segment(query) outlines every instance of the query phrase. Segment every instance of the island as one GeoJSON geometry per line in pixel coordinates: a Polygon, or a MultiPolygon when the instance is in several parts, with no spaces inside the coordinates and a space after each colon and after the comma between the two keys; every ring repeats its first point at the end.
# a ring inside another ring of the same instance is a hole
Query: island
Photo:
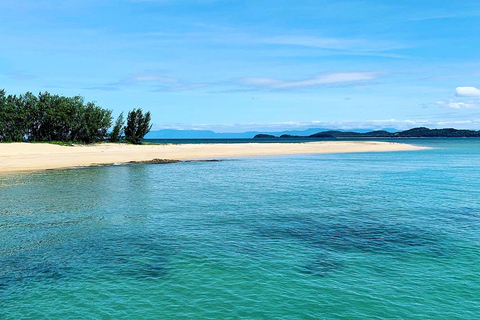
{"type": "Polygon", "coordinates": [[[450,128],[436,129],[431,129],[424,127],[419,127],[397,132],[390,132],[383,130],[372,131],[364,133],[356,132],[349,132],[334,130],[320,132],[306,136],[302,136],[283,134],[278,137],[270,134],[257,134],[253,139],[318,139],[359,138],[461,138],[480,137],[480,131],[470,130],[462,130],[450,128]]]}

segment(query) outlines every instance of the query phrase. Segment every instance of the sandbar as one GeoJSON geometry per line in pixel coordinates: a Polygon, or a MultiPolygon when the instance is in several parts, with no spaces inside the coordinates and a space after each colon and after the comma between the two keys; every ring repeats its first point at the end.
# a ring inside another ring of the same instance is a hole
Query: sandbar
{"type": "Polygon", "coordinates": [[[404,151],[427,149],[423,147],[400,143],[372,141],[324,141],[320,142],[292,143],[229,143],[207,144],[172,144],[150,145],[139,145],[104,143],[89,145],[83,145],[63,146],[45,143],[0,143],[0,173],[25,172],[52,169],[59,169],[89,166],[125,163],[133,161],[146,161],[154,159],[189,160],[224,159],[243,157],[303,154],[332,153],[373,152],[404,151]]]}

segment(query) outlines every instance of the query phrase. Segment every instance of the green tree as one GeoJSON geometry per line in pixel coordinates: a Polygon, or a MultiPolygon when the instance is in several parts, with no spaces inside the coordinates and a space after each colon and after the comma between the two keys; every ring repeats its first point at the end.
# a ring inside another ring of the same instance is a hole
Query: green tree
{"type": "Polygon", "coordinates": [[[78,135],[78,140],[86,143],[90,143],[103,140],[107,137],[107,130],[111,127],[112,121],[111,110],[103,109],[97,106],[92,102],[88,102],[82,110],[83,114],[80,117],[81,129],[78,135]]]}
{"type": "Polygon", "coordinates": [[[111,110],[104,109],[98,106],[93,102],[84,103],[84,99],[80,96],[68,97],[63,97],[46,93],[39,93],[37,105],[34,107],[32,126],[30,130],[31,134],[29,140],[34,141],[75,141],[89,143],[104,140],[107,135],[107,131],[112,122],[111,110]]]}
{"type": "Polygon", "coordinates": [[[16,95],[10,95],[6,96],[4,90],[0,90],[0,141],[9,142],[19,142],[24,141],[26,133],[26,111],[23,106],[21,97],[17,97],[16,95]]]}
{"type": "Polygon", "coordinates": [[[150,124],[151,116],[150,111],[144,114],[141,108],[137,109],[134,109],[128,113],[127,118],[127,124],[125,128],[125,139],[130,142],[135,144],[139,144],[141,140],[151,129],[152,125],[150,124]]]}
{"type": "Polygon", "coordinates": [[[43,93],[39,93],[38,97],[38,101],[36,109],[35,119],[36,125],[32,131],[34,133],[31,140],[34,141],[67,141],[64,134],[73,114],[67,110],[67,104],[65,98],[45,92],[43,93]]]}
{"type": "Polygon", "coordinates": [[[37,115],[38,101],[37,97],[31,92],[28,92],[20,96],[20,101],[21,107],[24,111],[25,129],[25,136],[28,141],[32,141],[36,131],[38,129],[39,123],[37,119],[37,115]]]}
{"type": "Polygon", "coordinates": [[[124,130],[125,130],[124,126],[125,120],[124,121],[123,111],[118,117],[116,121],[112,131],[110,134],[110,139],[108,139],[112,142],[119,142],[122,137],[124,134],[124,130]]]}
{"type": "Polygon", "coordinates": [[[108,136],[107,132],[112,124],[112,111],[98,106],[93,102],[85,103],[82,96],[66,97],[51,94],[47,92],[39,93],[38,97],[29,92],[19,96],[13,95],[6,95],[5,90],[0,90],[0,141],[9,142],[23,141],[26,139],[30,141],[75,141],[88,143],[105,140],[108,136]]]}
{"type": "Polygon", "coordinates": [[[0,141],[6,141],[7,131],[7,120],[9,116],[9,113],[7,109],[7,103],[6,99],[5,90],[1,89],[3,90],[0,90],[0,141]]]}

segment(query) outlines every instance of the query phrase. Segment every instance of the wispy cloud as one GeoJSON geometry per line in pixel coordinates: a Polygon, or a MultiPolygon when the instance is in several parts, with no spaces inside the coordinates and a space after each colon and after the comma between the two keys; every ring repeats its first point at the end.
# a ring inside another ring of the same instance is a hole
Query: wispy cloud
{"type": "Polygon", "coordinates": [[[118,91],[121,90],[117,87],[109,86],[97,86],[93,87],[89,87],[83,88],[87,90],[101,91],[110,92],[114,91],[118,91]]]}
{"type": "Polygon", "coordinates": [[[333,38],[325,37],[303,36],[277,36],[279,37],[266,38],[261,40],[262,42],[267,44],[286,45],[300,46],[318,48],[340,50],[346,50],[366,52],[377,51],[385,51],[404,48],[404,46],[388,41],[375,41],[363,39],[333,38]]]}
{"type": "Polygon", "coordinates": [[[443,107],[450,109],[475,109],[480,107],[480,105],[479,101],[472,100],[466,101],[456,101],[453,99],[449,99],[445,101],[437,101],[436,104],[443,107]]]}
{"type": "Polygon", "coordinates": [[[349,84],[367,81],[375,79],[379,77],[379,72],[340,72],[338,73],[332,73],[322,74],[309,78],[298,80],[286,80],[274,78],[255,77],[247,78],[242,78],[238,80],[238,84],[245,86],[258,88],[287,90],[289,89],[306,88],[317,87],[327,85],[349,84]]]}
{"type": "Polygon", "coordinates": [[[37,77],[31,74],[26,73],[22,71],[17,70],[8,71],[6,75],[11,79],[14,80],[26,81],[24,80],[32,80],[37,78],[37,77]]]}
{"type": "Polygon", "coordinates": [[[133,73],[120,80],[119,81],[98,86],[89,87],[83,88],[88,90],[107,91],[117,91],[121,88],[131,86],[147,86],[147,90],[154,91],[158,90],[151,90],[152,87],[156,87],[160,86],[161,88],[178,87],[183,87],[182,81],[177,78],[165,76],[161,73],[157,71],[142,71],[144,72],[133,73]]]}
{"type": "Polygon", "coordinates": [[[317,53],[321,52],[322,55],[344,55],[373,56],[397,58],[406,58],[405,55],[398,53],[398,50],[411,48],[411,44],[401,43],[397,41],[387,40],[379,40],[372,38],[355,38],[325,37],[314,35],[306,35],[300,31],[272,36],[267,34],[257,33],[254,34],[240,29],[215,26],[208,26],[210,27],[188,32],[150,32],[139,34],[136,38],[144,38],[152,41],[174,43],[207,43],[227,45],[252,46],[256,49],[260,46],[264,49],[273,49],[278,50],[278,48],[295,50],[297,55],[305,53],[303,49],[318,49],[317,53]]]}
{"type": "Polygon", "coordinates": [[[119,84],[128,84],[149,83],[178,83],[180,80],[176,78],[164,76],[157,72],[151,71],[145,71],[138,73],[132,74],[125,78],[120,81],[119,84]]]}
{"type": "Polygon", "coordinates": [[[433,120],[387,119],[369,120],[327,121],[293,122],[257,123],[229,124],[166,124],[153,126],[155,130],[166,129],[189,130],[210,130],[221,133],[246,132],[250,131],[261,132],[278,132],[294,130],[305,130],[315,128],[331,130],[354,130],[358,129],[365,130],[376,130],[389,129],[404,130],[422,126],[432,128],[441,128],[450,127],[470,129],[480,129],[480,114],[476,117],[469,120],[453,120],[445,119],[433,120]]]}
{"type": "Polygon", "coordinates": [[[417,13],[410,18],[409,21],[427,21],[432,20],[459,19],[463,18],[476,17],[480,16],[480,11],[477,6],[475,6],[462,11],[449,11],[434,13],[417,13]]]}
{"type": "Polygon", "coordinates": [[[193,83],[177,78],[164,76],[162,73],[154,71],[145,71],[138,73],[132,74],[125,78],[120,81],[117,85],[151,85],[149,92],[170,92],[189,91],[197,89],[206,87],[211,84],[206,82],[198,83],[193,83]]]}
{"type": "Polygon", "coordinates": [[[163,86],[156,89],[152,90],[152,92],[171,92],[188,91],[206,87],[210,85],[209,83],[192,83],[188,84],[174,85],[167,86],[163,86]]]}

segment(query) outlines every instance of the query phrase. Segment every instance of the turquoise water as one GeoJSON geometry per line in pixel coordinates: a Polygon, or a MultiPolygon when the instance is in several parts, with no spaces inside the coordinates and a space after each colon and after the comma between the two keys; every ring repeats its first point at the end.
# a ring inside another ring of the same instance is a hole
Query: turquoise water
{"type": "Polygon", "coordinates": [[[480,140],[456,139],[422,139],[413,141],[435,149],[410,152],[305,155],[237,159],[219,162],[116,166],[42,172],[0,176],[0,319],[165,319],[169,318],[272,319],[478,319],[480,310],[480,140]]]}

